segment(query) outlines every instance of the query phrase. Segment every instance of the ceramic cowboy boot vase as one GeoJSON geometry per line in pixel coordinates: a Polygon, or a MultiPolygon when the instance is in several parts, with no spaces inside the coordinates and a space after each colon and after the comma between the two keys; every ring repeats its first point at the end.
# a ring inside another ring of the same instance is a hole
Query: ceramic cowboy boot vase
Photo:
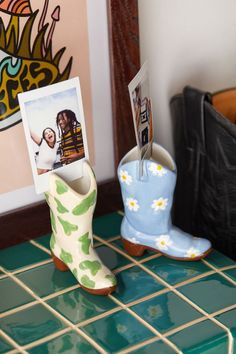
{"type": "Polygon", "coordinates": [[[84,162],[83,167],[83,177],[68,184],[53,172],[50,176],[50,188],[49,192],[45,194],[50,211],[52,230],[52,234],[50,242],[50,246],[55,265],[59,270],[64,271],[69,269],[77,279],[83,289],[91,293],[99,295],[107,295],[113,292],[116,287],[116,278],[102,262],[93,247],[92,220],[96,202],[97,186],[94,174],[88,162],[84,162]]]}
{"type": "Polygon", "coordinates": [[[172,225],[170,213],[173,200],[173,196],[176,180],[176,167],[172,158],[164,148],[157,144],[153,144],[152,155],[151,160],[144,160],[143,167],[143,178],[139,178],[138,148],[136,147],[129,151],[121,161],[118,168],[118,175],[121,187],[125,213],[121,227],[121,233],[125,249],[131,256],[141,256],[146,249],[153,249],[158,251],[168,257],[179,260],[193,261],[198,260],[206,256],[211,251],[211,244],[207,239],[194,237],[184,232],[172,225]]]}

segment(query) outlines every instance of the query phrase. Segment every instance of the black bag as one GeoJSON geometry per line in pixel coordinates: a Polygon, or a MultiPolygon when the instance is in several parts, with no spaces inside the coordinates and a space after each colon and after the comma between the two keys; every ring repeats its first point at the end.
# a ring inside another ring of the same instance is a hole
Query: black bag
{"type": "Polygon", "coordinates": [[[213,243],[213,247],[236,260],[236,123],[236,89],[227,90],[212,95],[187,86],[181,94],[174,96],[170,103],[173,122],[175,153],[177,168],[177,181],[173,214],[174,224],[193,235],[208,238],[213,243]]]}

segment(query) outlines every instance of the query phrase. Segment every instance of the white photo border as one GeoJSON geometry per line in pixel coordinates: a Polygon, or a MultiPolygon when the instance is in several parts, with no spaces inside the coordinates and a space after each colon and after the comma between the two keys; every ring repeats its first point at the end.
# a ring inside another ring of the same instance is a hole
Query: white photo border
{"type": "Polygon", "coordinates": [[[67,165],[60,167],[56,169],[56,174],[67,181],[72,181],[83,176],[83,160],[89,160],[89,155],[85,120],[82,99],[79,76],[71,79],[67,80],[41,88],[25,92],[18,94],[18,98],[21,112],[23,125],[24,129],[31,166],[34,182],[36,193],[40,194],[49,190],[49,178],[51,173],[54,173],[54,170],[38,175],[33,150],[32,140],[31,138],[29,126],[29,119],[27,116],[26,107],[26,103],[32,101],[37,100],[41,98],[59,93],[72,89],[76,89],[76,94],[78,101],[79,117],[79,121],[81,125],[83,141],[84,151],[85,156],[82,158],[67,165]]]}

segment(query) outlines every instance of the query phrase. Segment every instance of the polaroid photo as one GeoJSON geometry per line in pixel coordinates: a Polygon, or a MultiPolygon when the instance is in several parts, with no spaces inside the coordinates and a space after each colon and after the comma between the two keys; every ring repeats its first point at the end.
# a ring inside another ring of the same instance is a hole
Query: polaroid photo
{"type": "Polygon", "coordinates": [[[153,138],[153,132],[152,111],[151,100],[149,92],[149,88],[148,69],[147,62],[145,62],[137,74],[129,84],[128,86],[130,97],[133,119],[134,126],[137,144],[139,148],[140,160],[151,157],[151,149],[153,138]]]}
{"type": "Polygon", "coordinates": [[[31,166],[36,190],[38,194],[48,191],[49,187],[49,177],[53,170],[63,179],[70,181],[81,177],[83,173],[83,165],[82,161],[89,158],[85,121],[82,100],[79,77],[68,80],[45,87],[22,93],[18,95],[23,124],[31,166]]]}

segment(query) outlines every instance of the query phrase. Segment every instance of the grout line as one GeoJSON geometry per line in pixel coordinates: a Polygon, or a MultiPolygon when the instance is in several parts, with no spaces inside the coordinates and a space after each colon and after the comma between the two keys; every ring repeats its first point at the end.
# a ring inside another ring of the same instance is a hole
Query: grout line
{"type": "Polygon", "coordinates": [[[207,317],[213,322],[226,331],[226,332],[228,336],[228,354],[232,354],[233,344],[233,338],[231,333],[229,329],[224,325],[220,322],[214,318],[209,317],[209,314],[204,310],[196,304],[181,293],[176,289],[161,278],[144,266],[140,263],[139,263],[134,259],[127,255],[119,249],[115,247],[115,246],[111,244],[109,245],[108,242],[99,238],[99,240],[108,246],[109,246],[121,254],[132,261],[132,262],[136,264],[142,269],[163,284],[168,288],[174,292],[175,294],[181,298],[191,306],[195,308],[198,312],[202,313],[203,315],[207,317]]]}
{"type": "Polygon", "coordinates": [[[123,303],[115,298],[114,297],[113,295],[108,295],[111,299],[119,305],[127,312],[135,318],[141,323],[148,329],[157,336],[161,339],[169,346],[177,352],[175,353],[182,354],[183,354],[181,350],[173,343],[167,338],[164,337],[161,333],[148,323],[144,320],[132,310],[131,309],[126,307],[123,303]]]}
{"type": "Polygon", "coordinates": [[[112,273],[116,274],[121,272],[127,269],[129,269],[135,267],[135,264],[131,263],[128,264],[121,267],[115,268],[117,269],[112,270],[112,273]]]}
{"type": "Polygon", "coordinates": [[[51,251],[47,248],[40,244],[36,241],[34,240],[30,240],[29,242],[33,245],[42,250],[51,256],[51,251]]]}
{"type": "MultiPolygon", "coordinates": [[[[215,273],[219,274],[223,277],[225,278],[234,285],[236,285],[236,283],[232,278],[227,275],[221,272],[223,271],[225,267],[219,268],[219,269],[210,264],[209,262],[203,259],[202,262],[215,271],[215,273]]],[[[236,266],[235,266],[231,268],[226,267],[228,268],[226,269],[232,269],[236,268],[236,266]]]]}
{"type": "Polygon", "coordinates": [[[122,216],[124,216],[125,215],[123,211],[122,210],[118,210],[117,213],[122,216]]]}
{"type": "Polygon", "coordinates": [[[14,275],[30,270],[32,270],[33,269],[47,264],[52,263],[52,258],[46,260],[39,262],[38,262],[34,264],[20,268],[12,272],[9,272],[14,275]]]}
{"type": "Polygon", "coordinates": [[[176,285],[170,285],[173,286],[173,288],[177,288],[182,286],[196,282],[196,281],[211,275],[216,273],[212,270],[208,271],[202,274],[200,274],[194,277],[183,281],[175,284],[176,285]]]}
{"type": "Polygon", "coordinates": [[[168,293],[166,292],[170,292],[171,291],[167,288],[165,288],[156,292],[141,298],[133,301],[126,304],[124,304],[128,307],[130,307],[138,304],[151,299],[163,294],[168,293]]]}
{"type": "Polygon", "coordinates": [[[74,290],[81,288],[81,287],[78,282],[78,284],[75,285],[61,290],[57,292],[55,292],[51,294],[47,295],[43,297],[40,298],[44,301],[47,301],[56,297],[67,293],[74,290]]]}
{"type": "Polygon", "coordinates": [[[78,328],[83,327],[93,322],[101,319],[107,317],[107,316],[120,311],[123,309],[119,306],[117,307],[107,311],[106,312],[99,315],[93,317],[87,320],[85,320],[76,325],[77,327],[78,328]]]}
{"type": "Polygon", "coordinates": [[[162,256],[163,257],[160,253],[156,253],[154,254],[149,256],[145,258],[140,260],[140,261],[137,262],[139,263],[144,263],[150,260],[158,258],[162,256]]]}
{"type": "Polygon", "coordinates": [[[32,295],[38,302],[38,304],[40,304],[45,307],[54,315],[67,325],[69,327],[73,329],[84,338],[96,349],[101,353],[103,354],[107,354],[102,347],[99,346],[94,340],[81,330],[78,328],[71,322],[66,318],[63,316],[48,304],[45,302],[38,296],[27,286],[20,280],[17,278],[12,274],[4,270],[5,275],[6,274],[26,291],[32,295]]]}
{"type": "Polygon", "coordinates": [[[23,347],[25,350],[30,349],[33,347],[38,346],[58,337],[71,331],[71,328],[68,327],[64,329],[47,336],[44,337],[38,340],[32,342],[23,346],[23,347]]]}
{"type": "Polygon", "coordinates": [[[8,351],[4,354],[18,354],[19,352],[19,350],[15,349],[8,351]]]}
{"type": "Polygon", "coordinates": [[[35,301],[31,301],[31,302],[14,308],[1,313],[0,315],[0,319],[13,314],[26,309],[31,307],[37,304],[38,303],[36,299],[35,301]]]}
{"type": "Polygon", "coordinates": [[[110,238],[107,240],[109,243],[120,239],[122,237],[119,235],[115,236],[114,236],[110,238]]]}
{"type": "Polygon", "coordinates": [[[16,349],[22,353],[27,354],[27,352],[25,352],[17,342],[16,342],[2,330],[0,328],[0,333],[3,338],[16,349]]]}

